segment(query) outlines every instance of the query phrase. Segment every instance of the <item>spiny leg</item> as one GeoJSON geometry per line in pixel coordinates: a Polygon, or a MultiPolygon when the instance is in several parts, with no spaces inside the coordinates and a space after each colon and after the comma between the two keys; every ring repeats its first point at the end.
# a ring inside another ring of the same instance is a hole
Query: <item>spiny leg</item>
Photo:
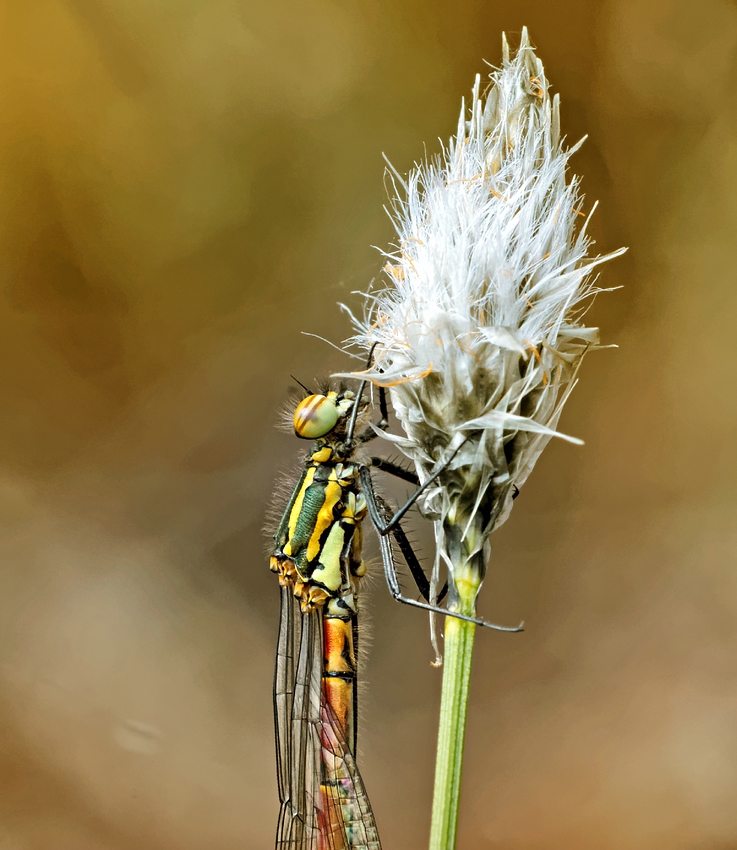
{"type": "MultiPolygon", "coordinates": [[[[391,519],[386,521],[381,517],[375,503],[372,508],[369,500],[369,510],[373,522],[380,535],[386,535],[394,528],[422,494],[448,467],[464,443],[460,444],[455,450],[447,461],[422,483],[410,498],[396,511],[391,519]]],[[[368,466],[360,465],[359,472],[362,488],[373,496],[373,483],[368,466]]]]}
{"type": "MultiPolygon", "coordinates": [[[[426,601],[430,602],[430,584],[405,532],[400,524],[393,527],[392,532],[406,562],[409,567],[416,585],[421,595],[426,601]]],[[[415,473],[387,459],[376,457],[371,457],[371,466],[419,487],[419,479],[415,473]]],[[[391,520],[392,512],[388,504],[376,494],[376,499],[383,514],[385,522],[391,520]]],[[[440,603],[447,593],[448,586],[446,581],[435,601],[440,603]]]]}
{"type": "MultiPolygon", "coordinates": [[[[430,584],[405,532],[400,525],[396,525],[391,531],[411,572],[413,579],[422,597],[429,603],[431,590],[430,584]]],[[[391,516],[391,511],[387,503],[378,495],[374,494],[378,507],[385,517],[391,516]]],[[[446,581],[435,601],[437,603],[441,602],[447,593],[448,586],[446,581]]]]}
{"type": "MultiPolygon", "coordinates": [[[[346,443],[350,444],[354,442],[354,433],[358,415],[361,400],[366,387],[370,381],[364,379],[360,383],[349,422],[346,437],[346,443]]],[[[375,427],[384,430],[388,427],[388,411],[385,390],[379,387],[380,403],[380,410],[381,418],[375,427]]],[[[356,444],[360,444],[374,438],[377,435],[373,428],[369,426],[355,439],[356,444]]],[[[373,358],[373,354],[378,342],[375,342],[370,349],[367,360],[366,370],[370,369],[373,358]]]]}
{"type": "MultiPolygon", "coordinates": [[[[399,527],[399,520],[414,502],[428,484],[441,472],[444,467],[427,481],[418,490],[406,505],[395,514],[392,520],[386,522],[382,516],[378,498],[374,490],[368,467],[362,467],[360,471],[362,489],[366,499],[369,514],[379,535],[383,566],[387,584],[394,599],[402,603],[435,613],[472,622],[478,625],[506,632],[516,632],[523,631],[524,624],[514,627],[509,627],[493,624],[478,618],[451,611],[438,605],[417,601],[403,595],[400,587],[389,536],[390,531],[397,538],[395,529],[399,527]]],[[[408,562],[414,578],[422,594],[422,589],[413,569],[412,563],[408,562]]],[[[428,582],[415,558],[413,558],[425,582],[428,582]]],[[[429,598],[429,582],[428,593],[424,598],[429,598]]]]}
{"type": "Polygon", "coordinates": [[[389,538],[385,536],[379,536],[383,563],[386,580],[393,598],[399,602],[431,612],[471,622],[477,625],[505,632],[519,632],[524,630],[524,622],[515,627],[502,626],[490,623],[482,619],[461,614],[439,606],[421,602],[404,596],[401,592],[398,580],[389,538]]]}
{"type": "Polygon", "coordinates": [[[400,465],[386,459],[378,457],[371,457],[371,466],[382,471],[415,485],[419,487],[420,482],[418,476],[413,472],[405,468],[400,465]]]}
{"type": "MultiPolygon", "coordinates": [[[[370,441],[378,436],[375,428],[385,432],[388,426],[388,409],[386,397],[386,391],[384,387],[379,387],[379,401],[380,421],[374,426],[368,426],[356,439],[356,444],[361,444],[370,441]]],[[[370,358],[373,353],[373,347],[371,348],[370,358]]],[[[370,361],[367,367],[370,368],[370,361]]]]}

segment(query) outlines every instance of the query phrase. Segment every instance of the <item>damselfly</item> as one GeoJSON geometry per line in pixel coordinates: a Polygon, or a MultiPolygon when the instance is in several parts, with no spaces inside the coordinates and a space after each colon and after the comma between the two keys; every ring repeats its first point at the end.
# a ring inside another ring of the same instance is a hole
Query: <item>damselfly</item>
{"type": "MultiPolygon", "coordinates": [[[[356,431],[368,412],[364,380],[355,393],[342,387],[305,397],[294,409],[294,429],[298,437],[315,441],[275,534],[270,565],[281,585],[281,611],[274,692],[280,808],[276,842],[276,850],[381,850],[374,818],[355,760],[356,746],[359,583],[366,570],[362,557],[362,522],[368,514],[379,535],[384,571],[390,591],[396,600],[442,614],[451,613],[430,602],[430,585],[399,522],[420,495],[441,474],[452,457],[438,468],[394,515],[375,492],[370,469],[377,468],[418,486],[415,474],[382,458],[360,458],[358,448],[388,426],[385,393],[379,390],[380,423],[356,431]],[[405,597],[400,591],[389,534],[395,539],[425,602],[405,597]]],[[[485,621],[453,614],[489,627],[485,621]]],[[[508,632],[519,629],[491,626],[508,632]]]]}

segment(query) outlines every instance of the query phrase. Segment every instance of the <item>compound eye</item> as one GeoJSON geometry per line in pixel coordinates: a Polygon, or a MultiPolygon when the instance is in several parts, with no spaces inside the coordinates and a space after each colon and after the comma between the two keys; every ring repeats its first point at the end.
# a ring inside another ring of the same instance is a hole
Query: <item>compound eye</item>
{"type": "Polygon", "coordinates": [[[294,416],[294,425],[296,436],[307,439],[316,439],[324,436],[334,428],[340,416],[340,411],[333,400],[321,394],[317,394],[309,396],[301,401],[296,408],[294,416]]]}

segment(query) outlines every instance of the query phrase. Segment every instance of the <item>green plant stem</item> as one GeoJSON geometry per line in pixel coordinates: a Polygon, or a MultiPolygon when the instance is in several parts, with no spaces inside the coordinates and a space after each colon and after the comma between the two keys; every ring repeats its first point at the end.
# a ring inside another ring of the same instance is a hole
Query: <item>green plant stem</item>
{"type": "Polygon", "coordinates": [[[474,637],[476,627],[474,623],[446,616],[444,627],[444,662],[431,828],[429,848],[433,850],[454,850],[456,841],[464,740],[474,637]]]}

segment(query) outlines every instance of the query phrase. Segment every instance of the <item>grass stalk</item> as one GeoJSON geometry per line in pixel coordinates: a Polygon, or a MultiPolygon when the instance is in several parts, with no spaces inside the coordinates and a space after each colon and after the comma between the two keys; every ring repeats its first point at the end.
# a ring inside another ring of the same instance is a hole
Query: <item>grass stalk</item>
{"type": "Polygon", "coordinates": [[[473,623],[446,616],[444,627],[444,662],[431,828],[429,848],[433,850],[454,850],[456,843],[464,741],[475,627],[473,623]]]}

